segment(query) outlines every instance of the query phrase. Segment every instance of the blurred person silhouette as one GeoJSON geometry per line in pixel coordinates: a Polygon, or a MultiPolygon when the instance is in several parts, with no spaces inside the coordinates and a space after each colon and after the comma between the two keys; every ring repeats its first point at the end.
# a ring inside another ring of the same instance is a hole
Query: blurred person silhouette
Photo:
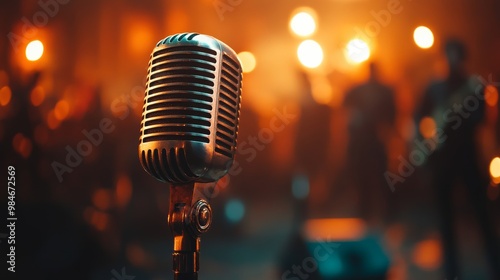
{"type": "Polygon", "coordinates": [[[276,276],[280,279],[294,279],[298,277],[305,279],[317,280],[321,279],[318,269],[306,273],[296,266],[303,260],[312,256],[307,246],[307,241],[303,234],[302,227],[307,219],[325,217],[329,195],[327,180],[328,162],[328,152],[330,139],[331,108],[327,105],[318,103],[313,97],[311,83],[306,72],[299,70],[298,75],[300,91],[300,97],[299,102],[300,114],[297,122],[294,151],[295,160],[292,175],[293,212],[292,216],[291,233],[278,256],[276,276]]]}
{"type": "Polygon", "coordinates": [[[349,183],[354,185],[356,198],[360,217],[373,225],[383,221],[389,212],[389,199],[390,191],[384,178],[384,173],[387,169],[387,154],[385,145],[393,129],[396,112],[394,97],[394,90],[380,81],[378,65],[372,61],[369,65],[369,79],[365,82],[354,87],[346,93],[343,105],[348,110],[348,129],[349,137],[347,153],[346,171],[344,175],[349,183]]]}
{"type": "Polygon", "coordinates": [[[484,87],[477,78],[468,75],[465,68],[467,53],[465,45],[457,39],[448,39],[445,44],[445,52],[449,71],[448,75],[444,80],[433,82],[426,89],[422,103],[416,113],[417,125],[426,117],[431,117],[435,125],[434,136],[426,138],[423,147],[429,150],[426,165],[431,173],[431,186],[436,192],[442,242],[444,254],[444,272],[447,279],[462,279],[459,274],[458,256],[454,223],[456,214],[453,210],[453,195],[457,181],[463,182],[468,192],[479,225],[492,275],[492,279],[500,279],[500,268],[498,246],[487,208],[487,199],[486,192],[489,181],[487,175],[480,171],[477,160],[478,152],[476,147],[475,134],[476,129],[483,118],[485,108],[483,95],[484,87]]]}
{"type": "Polygon", "coordinates": [[[299,76],[302,92],[300,103],[300,116],[297,125],[297,130],[295,146],[295,161],[296,171],[293,180],[299,180],[304,182],[300,187],[305,188],[309,188],[309,195],[307,199],[307,205],[302,205],[307,208],[307,213],[302,213],[302,218],[311,217],[320,217],[325,215],[324,210],[328,202],[327,173],[328,154],[330,139],[331,108],[327,105],[318,103],[313,97],[311,84],[307,73],[300,71],[299,76]]]}

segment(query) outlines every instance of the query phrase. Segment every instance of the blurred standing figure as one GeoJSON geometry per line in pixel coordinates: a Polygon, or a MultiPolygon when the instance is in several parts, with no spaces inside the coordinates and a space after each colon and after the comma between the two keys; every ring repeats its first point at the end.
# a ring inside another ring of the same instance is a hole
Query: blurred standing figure
{"type": "Polygon", "coordinates": [[[344,106],[349,112],[348,130],[349,134],[349,140],[347,150],[347,171],[348,181],[354,185],[356,191],[358,210],[361,217],[371,223],[378,222],[387,215],[390,191],[384,178],[384,173],[387,169],[387,154],[385,145],[394,125],[396,110],[393,89],[381,83],[379,79],[377,64],[371,62],[369,66],[370,75],[368,81],[353,88],[347,92],[344,102],[344,106]]]}
{"type": "Polygon", "coordinates": [[[327,171],[330,137],[331,111],[329,106],[324,104],[320,104],[313,99],[311,84],[306,73],[299,71],[302,96],[300,102],[300,118],[297,125],[297,133],[295,147],[296,168],[294,180],[302,180],[299,178],[305,178],[309,187],[309,193],[307,211],[309,216],[318,218],[327,214],[325,210],[328,202],[327,171]]]}
{"type": "Polygon", "coordinates": [[[476,97],[484,94],[484,89],[477,78],[468,76],[465,69],[466,49],[462,42],[452,38],[445,45],[445,51],[449,69],[448,77],[444,80],[431,83],[427,89],[421,106],[417,111],[417,125],[425,117],[432,117],[438,130],[440,141],[433,142],[439,144],[433,147],[434,151],[429,155],[427,163],[432,175],[431,188],[437,192],[437,205],[439,213],[442,244],[444,252],[444,267],[446,279],[462,279],[459,274],[458,257],[456,243],[456,231],[454,227],[454,213],[452,205],[454,187],[458,178],[465,184],[479,224],[492,274],[493,279],[500,279],[498,251],[494,230],[488,216],[486,191],[488,184],[488,178],[481,173],[477,163],[478,153],[476,149],[475,132],[484,115],[484,98],[476,97]]]}

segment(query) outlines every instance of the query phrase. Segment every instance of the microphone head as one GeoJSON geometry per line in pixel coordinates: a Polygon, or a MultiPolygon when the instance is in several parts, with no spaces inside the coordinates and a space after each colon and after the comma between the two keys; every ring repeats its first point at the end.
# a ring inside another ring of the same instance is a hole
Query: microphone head
{"type": "Polygon", "coordinates": [[[183,184],[191,182],[213,182],[225,175],[231,166],[235,155],[238,129],[241,97],[242,67],[236,54],[229,46],[210,36],[194,33],[180,33],[168,37],[158,42],[150,57],[140,133],[139,156],[143,168],[158,180],[175,184],[183,184]]]}

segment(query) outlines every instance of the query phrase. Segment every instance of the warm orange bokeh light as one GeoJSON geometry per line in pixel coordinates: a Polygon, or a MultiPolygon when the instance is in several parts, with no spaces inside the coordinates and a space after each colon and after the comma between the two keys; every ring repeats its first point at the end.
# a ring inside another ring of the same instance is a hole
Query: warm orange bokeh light
{"type": "Polygon", "coordinates": [[[8,105],[11,100],[12,94],[10,87],[6,86],[3,86],[0,90],[0,104],[1,106],[5,106],[8,105]]]}
{"type": "Polygon", "coordinates": [[[485,100],[488,105],[492,107],[496,106],[498,102],[499,95],[498,90],[495,86],[491,85],[487,85],[485,89],[485,100]]]}
{"type": "Polygon", "coordinates": [[[354,218],[332,218],[330,219],[313,219],[307,220],[304,226],[304,232],[306,237],[310,240],[357,240],[361,238],[365,235],[366,231],[366,226],[364,222],[360,219],[354,218]]]}
{"type": "Polygon", "coordinates": [[[358,38],[355,38],[348,42],[345,48],[344,53],[346,60],[351,64],[359,64],[369,59],[371,53],[369,45],[364,41],[358,38]]]}
{"type": "Polygon", "coordinates": [[[12,145],[15,151],[20,154],[23,158],[28,158],[30,155],[32,151],[33,147],[32,141],[21,133],[17,133],[14,137],[12,143],[12,145]]]}
{"type": "Polygon", "coordinates": [[[439,240],[433,239],[429,239],[418,243],[414,248],[412,255],[412,260],[414,264],[422,269],[427,270],[433,270],[438,269],[441,264],[442,253],[441,246],[439,240]]]}
{"type": "Polygon", "coordinates": [[[54,110],[51,110],[48,114],[46,119],[47,125],[50,129],[54,130],[58,128],[60,124],[60,122],[55,115],[55,114],[54,110]]]}
{"type": "Polygon", "coordinates": [[[489,167],[490,177],[491,175],[492,180],[495,184],[499,184],[500,182],[500,158],[498,157],[496,157],[491,160],[489,167]]]}
{"type": "Polygon", "coordinates": [[[150,52],[150,43],[154,42],[155,38],[152,30],[154,25],[146,18],[138,17],[134,21],[132,17],[133,22],[127,22],[127,28],[129,29],[127,33],[128,37],[128,44],[129,48],[133,53],[140,54],[145,54],[150,52]]]}
{"type": "Polygon", "coordinates": [[[93,211],[92,214],[90,221],[90,222],[97,230],[102,231],[106,229],[109,221],[109,217],[108,214],[101,212],[97,211],[93,211]]]}
{"type": "Polygon", "coordinates": [[[68,102],[64,100],[59,100],[61,101],[58,101],[54,109],[54,114],[56,118],[60,121],[64,120],[67,116],[68,116],[70,107],[68,102]]]}
{"type": "Polygon", "coordinates": [[[119,207],[124,207],[129,203],[132,193],[132,184],[129,178],[126,174],[121,174],[118,178],[116,184],[115,194],[116,202],[119,207]]]}
{"type": "Polygon", "coordinates": [[[97,189],[94,193],[92,197],[92,201],[96,208],[97,208],[104,211],[109,209],[111,205],[111,193],[109,190],[100,188],[102,189],[97,189]]]}
{"type": "Polygon", "coordinates": [[[28,45],[26,47],[26,52],[25,50],[26,58],[30,61],[35,61],[39,60],[42,56],[44,52],[44,48],[43,43],[39,40],[35,40],[28,43],[28,45]]]}
{"type": "Polygon", "coordinates": [[[320,66],[323,62],[324,56],[322,48],[320,44],[313,40],[306,40],[299,44],[297,51],[297,55],[299,60],[302,65],[308,68],[316,68],[320,66]]]}
{"type": "Polygon", "coordinates": [[[108,225],[109,221],[109,215],[103,212],[101,212],[97,210],[93,207],[89,206],[84,210],[83,215],[84,220],[86,221],[97,229],[97,230],[102,231],[106,229],[108,225]]]}
{"type": "Polygon", "coordinates": [[[312,9],[307,7],[303,7],[296,10],[290,21],[289,25],[292,32],[296,35],[303,37],[309,36],[313,34],[316,30],[317,26],[316,21],[316,12],[312,9]]]}
{"type": "Polygon", "coordinates": [[[12,144],[15,150],[16,149],[17,151],[17,147],[19,147],[21,143],[24,138],[24,135],[22,133],[18,133],[13,137],[13,141],[12,144]]]}
{"type": "Polygon", "coordinates": [[[140,246],[135,244],[131,244],[127,246],[126,253],[128,260],[135,266],[139,267],[144,266],[147,261],[147,255],[143,248],[140,246]]]}
{"type": "Polygon", "coordinates": [[[242,65],[242,69],[244,73],[249,73],[253,71],[255,69],[256,65],[256,60],[255,56],[251,52],[245,51],[238,53],[238,56],[240,60],[242,65]]]}
{"type": "Polygon", "coordinates": [[[423,117],[419,124],[419,130],[421,135],[426,138],[431,138],[435,136],[436,132],[436,123],[433,118],[429,117],[423,117]]]}
{"type": "Polygon", "coordinates": [[[37,107],[38,106],[42,104],[45,99],[45,92],[44,88],[40,86],[36,86],[31,92],[30,96],[30,100],[33,106],[37,107]]]}
{"type": "Polygon", "coordinates": [[[413,36],[415,44],[419,47],[423,49],[427,49],[433,46],[434,42],[434,36],[431,30],[427,27],[423,26],[418,26],[414,31],[413,36]]]}

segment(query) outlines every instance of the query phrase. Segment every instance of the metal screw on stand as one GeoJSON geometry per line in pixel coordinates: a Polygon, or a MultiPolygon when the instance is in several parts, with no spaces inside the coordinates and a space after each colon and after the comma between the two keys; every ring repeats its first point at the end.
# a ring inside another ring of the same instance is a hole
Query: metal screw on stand
{"type": "Polygon", "coordinates": [[[210,206],[207,201],[203,200],[198,200],[192,208],[191,214],[192,228],[194,230],[194,234],[197,236],[205,232],[209,229],[212,222],[212,211],[210,206]]]}

